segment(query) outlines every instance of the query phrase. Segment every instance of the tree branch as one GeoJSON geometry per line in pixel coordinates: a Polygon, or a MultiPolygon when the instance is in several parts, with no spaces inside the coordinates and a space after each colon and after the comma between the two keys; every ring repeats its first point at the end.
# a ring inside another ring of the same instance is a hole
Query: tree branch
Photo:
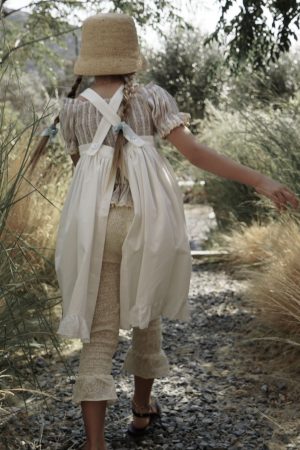
{"type": "Polygon", "coordinates": [[[79,29],[81,27],[77,27],[64,31],[63,31],[55,35],[45,36],[41,38],[34,39],[30,41],[24,42],[8,51],[1,59],[0,64],[1,65],[9,58],[12,53],[16,51],[29,45],[32,45],[42,41],[45,41],[52,38],[56,37],[75,31],[79,29]]]}
{"type": "Polygon", "coordinates": [[[0,12],[4,4],[7,0],[1,0],[0,5],[0,12]]]}
{"type": "MultiPolygon", "coordinates": [[[[42,4],[49,3],[49,1],[47,0],[41,0],[39,1],[33,1],[28,4],[16,9],[12,9],[11,11],[4,11],[3,13],[3,17],[5,18],[11,15],[24,9],[24,8],[28,8],[41,5],[42,4]]],[[[84,6],[84,1],[78,0],[76,1],[74,1],[73,7],[76,6],[84,6]]],[[[0,6],[0,10],[1,10],[2,6],[7,0],[1,0],[0,6]]],[[[65,3],[64,0],[56,0],[56,3],[65,3]]]]}

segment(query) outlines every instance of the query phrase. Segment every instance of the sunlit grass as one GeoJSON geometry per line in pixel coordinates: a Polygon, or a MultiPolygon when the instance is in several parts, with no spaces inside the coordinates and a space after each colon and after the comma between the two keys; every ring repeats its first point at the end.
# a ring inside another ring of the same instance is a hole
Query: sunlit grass
{"type": "Polygon", "coordinates": [[[285,333],[289,336],[300,336],[300,262],[299,258],[300,246],[300,224],[298,215],[286,214],[274,221],[270,221],[267,225],[256,224],[236,230],[225,238],[228,248],[232,257],[231,261],[237,267],[238,273],[248,279],[249,283],[245,293],[250,303],[256,311],[258,319],[269,326],[274,332],[274,336],[278,333],[285,333]]]}

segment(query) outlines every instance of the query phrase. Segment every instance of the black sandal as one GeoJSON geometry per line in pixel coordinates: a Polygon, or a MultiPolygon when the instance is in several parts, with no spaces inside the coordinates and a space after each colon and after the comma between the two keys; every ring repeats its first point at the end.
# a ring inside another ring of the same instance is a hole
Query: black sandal
{"type": "Polygon", "coordinates": [[[149,430],[156,419],[160,419],[161,417],[161,408],[157,400],[156,399],[152,405],[150,402],[149,406],[150,410],[153,406],[157,409],[156,410],[155,412],[149,412],[141,413],[137,412],[135,408],[132,405],[132,412],[135,417],[144,418],[149,417],[149,422],[145,427],[139,428],[135,427],[132,421],[128,426],[127,430],[128,434],[132,436],[133,437],[137,437],[145,435],[149,430]]]}

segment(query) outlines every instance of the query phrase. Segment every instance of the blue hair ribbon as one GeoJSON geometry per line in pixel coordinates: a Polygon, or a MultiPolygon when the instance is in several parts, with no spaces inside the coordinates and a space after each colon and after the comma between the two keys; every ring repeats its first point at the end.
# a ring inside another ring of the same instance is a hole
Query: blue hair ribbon
{"type": "Polygon", "coordinates": [[[55,124],[53,124],[43,130],[41,134],[41,136],[49,136],[51,140],[55,138],[56,134],[58,133],[58,129],[55,124]]]}
{"type": "Polygon", "coordinates": [[[121,121],[120,123],[114,126],[113,127],[114,134],[115,132],[116,134],[120,131],[122,130],[124,133],[124,129],[127,124],[125,123],[127,122],[121,121]]]}
{"type": "Polygon", "coordinates": [[[116,125],[112,127],[113,131],[117,134],[118,132],[122,130],[124,136],[127,140],[133,144],[138,146],[142,146],[144,145],[144,141],[138,136],[126,122],[122,121],[116,125]]]}

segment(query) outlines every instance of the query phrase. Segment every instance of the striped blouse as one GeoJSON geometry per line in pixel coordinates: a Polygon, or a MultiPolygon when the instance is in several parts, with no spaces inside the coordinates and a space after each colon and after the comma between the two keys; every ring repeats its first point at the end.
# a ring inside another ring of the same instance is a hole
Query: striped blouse
{"type": "MultiPolygon", "coordinates": [[[[157,135],[163,139],[175,128],[181,125],[187,125],[191,115],[179,111],[176,101],[165,89],[152,82],[146,85],[138,85],[130,101],[127,118],[127,122],[136,134],[141,135],[157,135]]],[[[65,143],[65,152],[68,154],[75,154],[79,152],[79,145],[92,142],[95,132],[103,115],[97,110],[93,104],[88,101],[84,100],[64,98],[62,104],[59,114],[61,130],[65,143]]],[[[126,206],[133,207],[133,202],[127,178],[122,186],[116,179],[111,201],[111,205],[116,206],[126,206]]],[[[116,137],[111,127],[103,143],[114,148],[116,137]]],[[[104,99],[108,102],[110,99],[104,99]]]]}

